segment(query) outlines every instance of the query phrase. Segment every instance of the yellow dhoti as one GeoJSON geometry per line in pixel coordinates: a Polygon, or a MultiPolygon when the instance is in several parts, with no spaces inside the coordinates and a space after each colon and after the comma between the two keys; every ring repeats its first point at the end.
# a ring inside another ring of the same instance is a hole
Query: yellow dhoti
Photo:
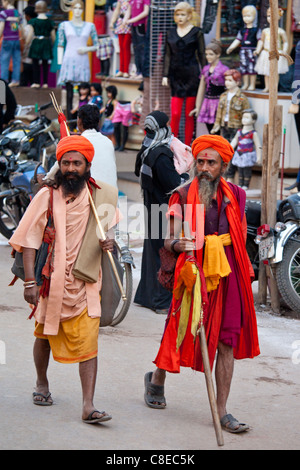
{"type": "Polygon", "coordinates": [[[41,339],[47,339],[49,342],[54,360],[61,363],[75,363],[87,361],[97,356],[98,350],[98,338],[100,322],[100,318],[91,318],[87,312],[87,307],[81,314],[60,323],[59,330],[57,335],[43,335],[44,324],[36,323],[36,327],[34,332],[34,336],[41,339]]]}

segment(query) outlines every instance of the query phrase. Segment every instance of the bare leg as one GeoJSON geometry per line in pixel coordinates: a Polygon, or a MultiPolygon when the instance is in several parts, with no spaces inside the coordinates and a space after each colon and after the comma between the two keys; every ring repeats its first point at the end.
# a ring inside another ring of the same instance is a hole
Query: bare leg
{"type": "Polygon", "coordinates": [[[216,378],[217,398],[217,405],[220,419],[227,413],[226,406],[230,390],[233,373],[234,364],[233,351],[232,347],[219,342],[218,349],[218,353],[217,357],[215,374],[216,378]]]}
{"type": "Polygon", "coordinates": [[[166,377],[166,371],[162,369],[157,368],[153,373],[152,375],[151,382],[152,383],[156,385],[164,385],[164,384],[166,377]]]}
{"type": "Polygon", "coordinates": [[[93,413],[92,416],[93,419],[100,418],[108,415],[104,412],[95,411],[96,409],[93,403],[96,382],[97,372],[97,357],[90,360],[79,363],[79,372],[81,381],[83,398],[83,402],[82,419],[87,419],[90,414],[93,413]]]}
{"type": "MultiPolygon", "coordinates": [[[[36,369],[37,374],[36,387],[36,392],[41,394],[45,396],[49,393],[49,385],[47,376],[47,372],[49,363],[50,354],[50,350],[49,340],[45,339],[36,338],[34,345],[33,352],[34,361],[36,369]]],[[[35,399],[36,403],[38,401],[52,403],[52,399],[50,397],[46,399],[41,396],[36,396],[35,399]]]]}

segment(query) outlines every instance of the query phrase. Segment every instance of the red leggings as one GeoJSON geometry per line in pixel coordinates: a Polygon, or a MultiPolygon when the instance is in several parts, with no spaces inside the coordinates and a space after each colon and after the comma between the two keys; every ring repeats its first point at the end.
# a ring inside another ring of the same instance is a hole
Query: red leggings
{"type": "Polygon", "coordinates": [[[185,97],[187,98],[172,97],[171,100],[171,123],[170,123],[172,131],[175,137],[178,137],[180,120],[181,119],[182,107],[185,99],[185,144],[190,146],[193,137],[194,127],[194,116],[190,117],[189,114],[195,107],[196,97],[185,97]]]}
{"type": "Polygon", "coordinates": [[[131,56],[131,34],[130,33],[126,34],[118,34],[120,52],[119,57],[120,62],[119,67],[119,71],[125,73],[129,73],[129,67],[131,56]]]}

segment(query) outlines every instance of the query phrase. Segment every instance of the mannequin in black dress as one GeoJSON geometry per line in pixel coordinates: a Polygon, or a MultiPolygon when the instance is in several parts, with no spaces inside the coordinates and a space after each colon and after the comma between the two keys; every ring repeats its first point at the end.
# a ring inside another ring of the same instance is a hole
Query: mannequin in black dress
{"type": "Polygon", "coordinates": [[[167,86],[170,81],[171,93],[171,126],[173,134],[178,138],[179,126],[183,103],[185,100],[185,144],[190,145],[193,137],[194,127],[194,117],[188,115],[195,107],[195,102],[199,84],[199,70],[206,64],[205,53],[205,45],[203,35],[199,27],[195,27],[191,22],[192,16],[192,8],[188,2],[181,2],[176,5],[174,12],[174,20],[177,26],[171,29],[167,32],[164,62],[162,86],[167,86]]]}

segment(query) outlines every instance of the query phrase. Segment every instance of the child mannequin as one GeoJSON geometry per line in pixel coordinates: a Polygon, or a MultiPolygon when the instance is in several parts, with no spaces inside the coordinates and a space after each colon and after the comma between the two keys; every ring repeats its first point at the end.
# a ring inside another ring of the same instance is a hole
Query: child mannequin
{"type": "Polygon", "coordinates": [[[101,110],[103,105],[102,92],[102,87],[100,83],[91,83],[90,88],[90,95],[89,99],[88,104],[92,104],[96,105],[99,109],[99,111],[101,110]]]}
{"type": "Polygon", "coordinates": [[[192,140],[194,129],[194,118],[189,114],[194,110],[199,83],[199,62],[202,68],[205,64],[205,46],[202,31],[197,27],[193,26],[192,21],[193,10],[189,3],[185,2],[181,2],[176,5],[174,12],[174,20],[176,24],[176,28],[172,28],[167,32],[166,47],[166,51],[164,59],[162,86],[168,86],[168,78],[170,79],[171,95],[171,120],[170,124],[174,136],[178,137],[180,121],[183,103],[185,99],[185,144],[190,145],[192,140]]]}
{"type": "Polygon", "coordinates": [[[214,39],[206,46],[205,54],[208,65],[204,66],[202,72],[196,100],[196,105],[195,110],[191,111],[190,116],[194,115],[198,116],[197,122],[205,123],[209,133],[214,124],[220,96],[225,90],[225,83],[224,72],[229,68],[221,63],[220,58],[222,51],[222,47],[220,42],[214,39]]]}
{"type": "Polygon", "coordinates": [[[83,82],[78,86],[79,100],[78,105],[70,111],[73,116],[72,120],[77,118],[77,112],[80,107],[88,103],[90,96],[90,87],[89,83],[85,82],[83,82]]]}
{"type": "Polygon", "coordinates": [[[254,128],[254,124],[257,119],[257,114],[251,109],[247,109],[243,111],[242,120],[243,129],[239,129],[231,143],[232,147],[236,149],[231,163],[238,168],[239,180],[239,186],[245,190],[249,189],[249,186],[252,174],[252,168],[255,163],[261,164],[261,154],[260,141],[257,133],[254,128]]]}
{"type": "Polygon", "coordinates": [[[243,20],[246,26],[239,32],[237,37],[227,49],[225,53],[229,54],[237,47],[241,44],[240,53],[240,70],[243,77],[243,84],[242,89],[255,90],[256,77],[255,66],[256,61],[254,53],[256,49],[258,36],[258,29],[254,25],[256,17],[256,7],[249,5],[244,7],[242,11],[243,20]]]}
{"type": "Polygon", "coordinates": [[[0,37],[3,37],[1,52],[1,78],[8,82],[9,80],[9,68],[10,60],[12,59],[13,66],[12,75],[12,80],[9,85],[10,87],[19,86],[20,81],[21,63],[20,32],[23,36],[23,32],[21,24],[22,19],[17,9],[15,9],[14,2],[13,0],[2,0],[3,9],[0,13],[0,37]]]}
{"type": "Polygon", "coordinates": [[[55,31],[53,22],[46,16],[47,4],[45,1],[40,0],[35,3],[35,11],[37,14],[37,18],[34,18],[29,21],[30,30],[26,40],[26,45],[31,44],[29,52],[29,57],[32,58],[33,66],[33,81],[32,88],[40,88],[40,68],[39,61],[42,60],[43,74],[43,88],[48,88],[48,61],[53,58],[52,46],[55,41],[55,31]]]}
{"type": "Polygon", "coordinates": [[[129,78],[129,67],[131,55],[131,26],[127,24],[124,20],[124,18],[129,7],[129,0],[118,0],[117,4],[112,16],[109,27],[114,33],[118,35],[120,53],[119,56],[120,61],[119,66],[119,70],[116,76],[119,77],[129,78]]]}
{"type": "MultiPolygon", "coordinates": [[[[269,92],[269,76],[270,72],[269,61],[270,37],[270,27],[263,29],[262,33],[261,38],[258,42],[254,55],[259,55],[255,68],[257,73],[264,76],[265,86],[263,92],[269,92]]],[[[278,52],[286,54],[288,49],[288,42],[286,32],[282,28],[278,28],[278,52]]],[[[289,70],[288,61],[284,56],[280,55],[278,62],[278,74],[285,74],[289,70]]],[[[267,20],[270,24],[270,7],[267,11],[267,20]]],[[[279,19],[283,14],[283,9],[278,9],[279,19]]]]}
{"type": "MultiPolygon", "coordinates": [[[[238,129],[241,128],[243,110],[251,108],[249,102],[246,96],[241,91],[239,86],[241,82],[241,75],[239,71],[232,69],[226,71],[224,74],[226,91],[221,94],[218,106],[215,123],[210,133],[214,134],[220,131],[222,137],[223,137],[230,142],[234,137],[238,129]]],[[[237,167],[230,162],[230,164],[226,173],[228,180],[233,180],[237,167]]]]}
{"type": "Polygon", "coordinates": [[[249,102],[246,96],[241,91],[239,86],[241,82],[241,75],[239,71],[232,69],[226,71],[224,74],[226,91],[221,94],[218,106],[215,123],[211,131],[212,135],[220,131],[222,136],[230,142],[233,138],[237,130],[241,127],[242,115],[243,110],[250,108],[249,102]]]}

